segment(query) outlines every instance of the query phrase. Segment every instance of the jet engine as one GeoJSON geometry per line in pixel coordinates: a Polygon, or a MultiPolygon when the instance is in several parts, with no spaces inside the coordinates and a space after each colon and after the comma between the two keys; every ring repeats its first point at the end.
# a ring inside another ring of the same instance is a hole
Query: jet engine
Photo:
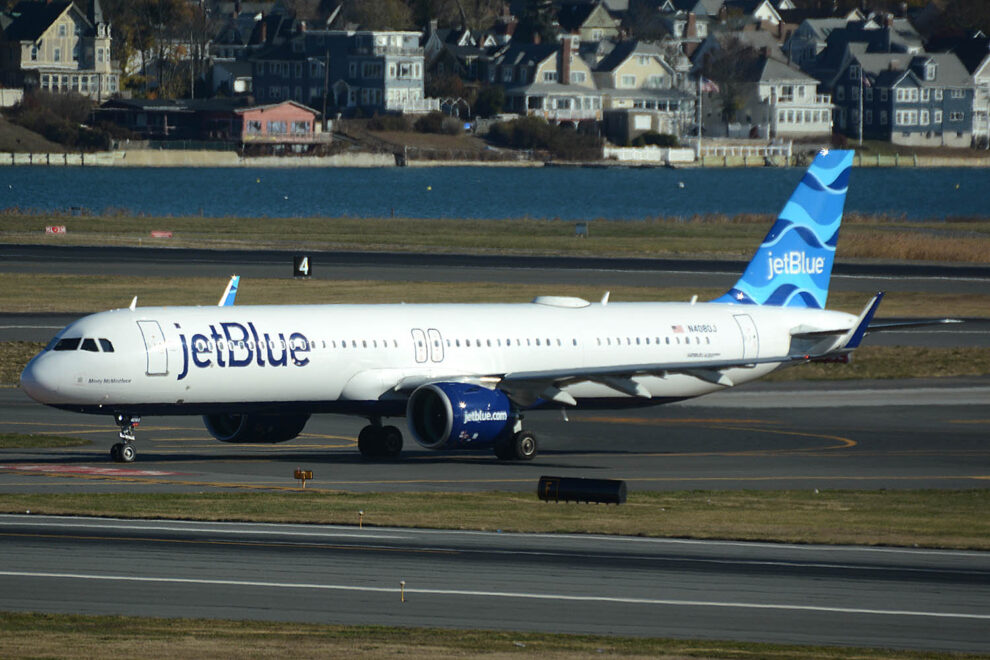
{"type": "Polygon", "coordinates": [[[427,449],[490,448],[501,438],[512,435],[514,421],[510,402],[504,392],[466,383],[440,382],[421,386],[412,393],[407,404],[407,420],[414,439],[427,449]]]}
{"type": "Polygon", "coordinates": [[[296,437],[301,433],[309,418],[309,414],[282,415],[270,414],[222,414],[203,415],[203,420],[208,432],[219,441],[230,443],[280,443],[296,437]]]}

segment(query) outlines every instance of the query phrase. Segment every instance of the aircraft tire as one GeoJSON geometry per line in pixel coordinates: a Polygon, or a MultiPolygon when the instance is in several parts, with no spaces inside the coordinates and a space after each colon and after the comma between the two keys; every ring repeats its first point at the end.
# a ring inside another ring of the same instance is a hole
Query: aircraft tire
{"type": "Polygon", "coordinates": [[[538,454],[538,444],[536,436],[531,432],[525,431],[521,431],[513,436],[511,446],[512,454],[511,458],[522,461],[532,460],[538,454]]]}
{"type": "Polygon", "coordinates": [[[371,424],[362,428],[358,436],[358,447],[363,459],[373,459],[382,456],[384,447],[382,428],[371,424]]]}
{"type": "Polygon", "coordinates": [[[396,426],[386,426],[382,428],[380,443],[381,456],[389,458],[396,458],[400,455],[403,445],[403,439],[401,431],[396,426]]]}
{"type": "Polygon", "coordinates": [[[132,445],[126,443],[121,445],[119,452],[121,458],[121,462],[129,463],[134,462],[136,455],[136,451],[132,445]]]}
{"type": "Polygon", "coordinates": [[[122,459],[120,451],[123,445],[122,443],[116,443],[111,446],[110,451],[110,455],[111,459],[115,462],[122,462],[122,459]]]}

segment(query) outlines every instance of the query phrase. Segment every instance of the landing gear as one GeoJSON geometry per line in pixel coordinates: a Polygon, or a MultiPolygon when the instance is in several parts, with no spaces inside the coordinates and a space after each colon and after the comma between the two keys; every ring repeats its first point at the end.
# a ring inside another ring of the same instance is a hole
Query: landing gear
{"type": "Polygon", "coordinates": [[[495,442],[494,450],[496,457],[501,460],[510,460],[525,461],[532,460],[538,452],[538,444],[536,436],[532,432],[521,430],[501,439],[495,442]]]}
{"type": "Polygon", "coordinates": [[[138,426],[140,422],[140,417],[117,413],[115,416],[115,421],[119,428],[119,436],[123,441],[112,446],[110,450],[110,457],[116,462],[122,462],[129,463],[134,461],[136,457],[136,451],[132,443],[135,439],[134,428],[138,426]]]}
{"type": "Polygon", "coordinates": [[[396,458],[400,455],[403,444],[403,438],[400,430],[394,426],[383,426],[374,422],[366,426],[360,431],[358,438],[358,447],[362,457],[366,459],[381,458],[396,458]]]}

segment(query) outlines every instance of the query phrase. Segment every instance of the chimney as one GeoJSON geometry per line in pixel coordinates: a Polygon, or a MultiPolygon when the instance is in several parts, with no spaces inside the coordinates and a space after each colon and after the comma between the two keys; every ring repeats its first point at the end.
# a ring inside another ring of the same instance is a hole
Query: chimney
{"type": "Polygon", "coordinates": [[[694,12],[689,12],[687,16],[687,21],[684,34],[685,37],[690,38],[697,37],[697,23],[696,16],[694,12]]]}
{"type": "Polygon", "coordinates": [[[305,20],[301,20],[298,24],[298,30],[300,34],[305,34],[307,30],[307,24],[305,20]]]}
{"type": "Polygon", "coordinates": [[[434,34],[438,31],[438,19],[430,19],[428,26],[428,31],[427,36],[428,38],[434,34]]]}
{"type": "Polygon", "coordinates": [[[267,43],[267,21],[263,19],[260,23],[259,37],[260,41],[263,45],[267,43]]]}
{"type": "Polygon", "coordinates": [[[562,39],[561,60],[559,82],[562,84],[570,84],[571,61],[572,51],[572,38],[568,36],[562,39]]]}

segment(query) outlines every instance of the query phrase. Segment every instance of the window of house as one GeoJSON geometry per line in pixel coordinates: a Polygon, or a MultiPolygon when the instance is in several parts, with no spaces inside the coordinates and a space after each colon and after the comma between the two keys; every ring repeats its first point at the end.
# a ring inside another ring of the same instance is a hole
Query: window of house
{"type": "Polygon", "coordinates": [[[864,122],[869,125],[873,124],[873,110],[864,110],[864,122]]]}
{"type": "Polygon", "coordinates": [[[67,29],[65,24],[59,24],[58,29],[58,35],[59,37],[63,37],[67,36],[67,29]]]}
{"type": "Polygon", "coordinates": [[[96,51],[97,61],[99,63],[103,63],[104,61],[104,49],[99,47],[96,51]]]}
{"type": "Polygon", "coordinates": [[[657,74],[649,76],[647,83],[648,88],[657,89],[663,88],[664,84],[664,76],[662,75],[657,74]]]}
{"type": "Polygon", "coordinates": [[[82,44],[79,42],[77,42],[73,49],[72,59],[77,62],[80,61],[82,44]]]}
{"type": "Polygon", "coordinates": [[[849,67],[849,80],[858,80],[861,74],[861,70],[859,65],[854,64],[849,67]]]}
{"type": "Polygon", "coordinates": [[[845,90],[844,86],[840,85],[835,88],[836,94],[836,100],[841,101],[845,101],[845,90]]]}
{"type": "Polygon", "coordinates": [[[954,99],[960,99],[965,98],[965,90],[961,89],[953,89],[950,96],[954,99]]]}
{"type": "Polygon", "coordinates": [[[865,87],[867,88],[864,88],[864,100],[868,101],[872,101],[873,99],[873,89],[869,87],[865,87]]]}
{"type": "Polygon", "coordinates": [[[620,87],[627,88],[634,88],[636,85],[636,75],[626,74],[620,77],[620,87]]]}
{"type": "Polygon", "coordinates": [[[300,78],[302,77],[302,72],[303,68],[301,62],[295,62],[294,65],[294,73],[295,77],[300,78]]]}
{"type": "Polygon", "coordinates": [[[880,90],[880,101],[885,103],[888,99],[888,92],[887,88],[884,88],[880,90]]]}
{"type": "Polygon", "coordinates": [[[57,47],[55,47],[53,53],[53,61],[57,62],[61,61],[61,48],[57,47]]]}
{"type": "Polygon", "coordinates": [[[542,80],[545,82],[555,82],[559,79],[556,71],[544,71],[542,75],[542,80]]]}
{"type": "Polygon", "coordinates": [[[586,82],[586,73],[582,71],[572,71],[570,75],[570,82],[573,84],[581,84],[586,82]]]}
{"type": "Polygon", "coordinates": [[[925,126],[929,125],[930,115],[929,110],[920,110],[920,117],[919,121],[920,125],[925,126]]]}
{"type": "Polygon", "coordinates": [[[964,113],[956,111],[954,112],[950,112],[949,121],[952,122],[960,122],[964,120],[964,113]]]}
{"type": "Polygon", "coordinates": [[[937,66],[934,62],[930,62],[926,64],[925,71],[925,80],[931,81],[935,80],[936,76],[937,66]]]}
{"type": "Polygon", "coordinates": [[[942,110],[935,110],[933,117],[933,124],[939,125],[943,123],[943,114],[942,110]]]}
{"type": "Polygon", "coordinates": [[[886,110],[880,112],[880,124],[883,125],[887,125],[888,121],[888,115],[886,110]]]}
{"type": "Polygon", "coordinates": [[[502,77],[504,82],[512,82],[513,78],[513,72],[511,68],[507,67],[502,70],[502,77]]]}
{"type": "Polygon", "coordinates": [[[281,88],[277,86],[271,86],[269,89],[269,98],[275,100],[282,99],[281,92],[281,88]]]}
{"type": "Polygon", "coordinates": [[[941,88],[934,88],[934,96],[935,100],[942,100],[943,98],[943,89],[941,88]]]}
{"type": "Polygon", "coordinates": [[[257,120],[248,120],[246,128],[248,134],[260,134],[262,129],[262,125],[261,121],[257,120]]]}
{"type": "Polygon", "coordinates": [[[37,61],[39,52],[39,44],[33,44],[30,53],[30,57],[31,61],[37,61]]]}

